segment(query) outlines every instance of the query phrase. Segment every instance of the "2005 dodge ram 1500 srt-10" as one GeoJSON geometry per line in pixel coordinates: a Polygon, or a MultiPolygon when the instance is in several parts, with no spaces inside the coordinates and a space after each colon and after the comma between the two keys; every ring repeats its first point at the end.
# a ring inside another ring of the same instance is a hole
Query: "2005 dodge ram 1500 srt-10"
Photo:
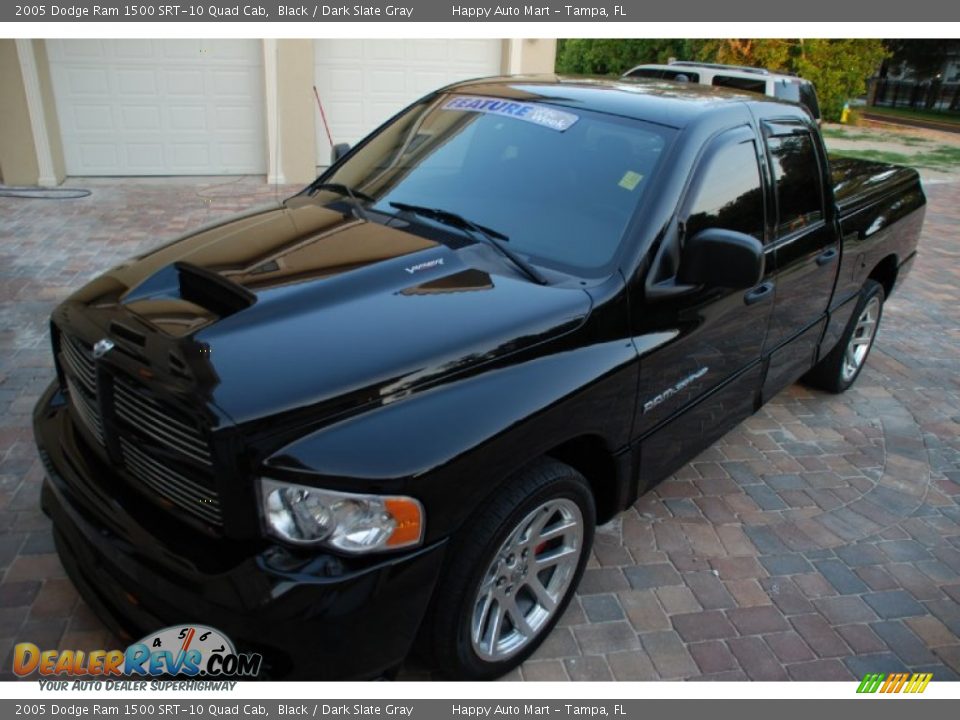
{"type": "Polygon", "coordinates": [[[548,77],[491,78],[449,86],[412,104],[352,149],[337,146],[333,165],[305,190],[278,205],[198,231],[108,271],[75,293],[52,313],[51,329],[58,376],[35,410],[35,433],[48,473],[42,495],[65,567],[83,594],[113,628],[134,636],[177,622],[208,622],[262,657],[267,677],[376,677],[391,674],[414,647],[454,678],[493,678],[522,662],[548,634],[573,594],[589,554],[596,524],[608,520],[799,377],[836,393],[850,386],[864,366],[884,305],[914,258],[926,204],[917,173],[908,169],[855,160],[828,161],[817,126],[802,107],[748,94],[656,81],[548,77]]]}

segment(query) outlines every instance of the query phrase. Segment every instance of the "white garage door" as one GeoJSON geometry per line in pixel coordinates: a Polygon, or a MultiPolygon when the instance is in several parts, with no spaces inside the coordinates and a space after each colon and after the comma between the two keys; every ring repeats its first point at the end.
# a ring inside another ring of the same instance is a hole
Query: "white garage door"
{"type": "Polygon", "coordinates": [[[176,175],[264,173],[266,168],[262,42],[255,40],[189,40],[47,40],[54,92],[63,140],[67,173],[71,175],[176,175]]]}
{"type": "MultiPolygon", "coordinates": [[[[460,80],[500,74],[502,40],[437,40],[427,39],[405,40],[315,40],[315,72],[316,84],[335,143],[345,142],[354,143],[405,106],[419,97],[446,84],[460,80]]],[[[317,127],[318,165],[329,165],[330,147],[318,110],[317,127]]]]}

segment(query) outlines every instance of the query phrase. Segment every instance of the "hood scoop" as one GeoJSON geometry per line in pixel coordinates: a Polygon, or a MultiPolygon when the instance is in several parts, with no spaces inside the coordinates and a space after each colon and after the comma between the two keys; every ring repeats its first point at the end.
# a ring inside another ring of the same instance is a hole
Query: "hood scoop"
{"type": "Polygon", "coordinates": [[[180,298],[206,309],[221,317],[226,317],[252,306],[258,297],[248,289],[229,280],[222,275],[189,262],[179,261],[174,264],[179,276],[180,298]]]}
{"type": "Polygon", "coordinates": [[[164,298],[183,300],[220,318],[227,317],[250,307],[256,303],[257,297],[253,292],[218,273],[186,261],[179,261],[162,268],[125,294],[122,302],[128,306],[135,306],[145,301],[156,300],[164,298]]]}

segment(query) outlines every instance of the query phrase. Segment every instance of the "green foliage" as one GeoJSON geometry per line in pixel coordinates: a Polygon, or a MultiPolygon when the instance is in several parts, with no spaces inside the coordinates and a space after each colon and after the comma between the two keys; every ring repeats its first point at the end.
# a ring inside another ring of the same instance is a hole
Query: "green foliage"
{"type": "Polygon", "coordinates": [[[883,41],[874,39],[719,39],[694,40],[673,39],[567,39],[558,41],[556,68],[559,73],[618,75],[640,63],[664,63],[673,58],[768,68],[772,70],[796,73],[814,83],[820,100],[824,120],[838,120],[847,101],[865,93],[867,80],[890,53],[883,41]]]}
{"type": "Polygon", "coordinates": [[[823,119],[830,121],[839,121],[845,102],[866,92],[868,79],[888,54],[881,40],[873,39],[809,39],[802,42],[801,51],[796,63],[796,72],[813,83],[818,93],[823,119]]]}
{"type": "Polygon", "coordinates": [[[557,48],[556,69],[558,73],[576,74],[619,75],[638,64],[645,63],[665,63],[672,57],[680,59],[692,56],[691,41],[674,39],[560,39],[557,48]]]}
{"type": "Polygon", "coordinates": [[[703,62],[709,62],[767,68],[776,71],[790,71],[792,51],[796,45],[796,40],[778,39],[709,39],[699,41],[696,50],[696,59],[703,62]]]}

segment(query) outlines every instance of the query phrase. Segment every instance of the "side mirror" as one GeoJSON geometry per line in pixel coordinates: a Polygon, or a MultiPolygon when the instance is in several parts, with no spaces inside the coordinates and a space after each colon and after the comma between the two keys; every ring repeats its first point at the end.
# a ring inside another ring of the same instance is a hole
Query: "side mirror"
{"type": "Polygon", "coordinates": [[[350,145],[347,143],[338,143],[331,148],[331,164],[335,163],[350,150],[350,145]]]}
{"type": "Polygon", "coordinates": [[[716,228],[708,228],[697,233],[686,241],[681,258],[677,282],[684,285],[698,285],[736,289],[749,289],[759,284],[763,276],[765,262],[762,244],[754,237],[740,232],[716,228]]]}

